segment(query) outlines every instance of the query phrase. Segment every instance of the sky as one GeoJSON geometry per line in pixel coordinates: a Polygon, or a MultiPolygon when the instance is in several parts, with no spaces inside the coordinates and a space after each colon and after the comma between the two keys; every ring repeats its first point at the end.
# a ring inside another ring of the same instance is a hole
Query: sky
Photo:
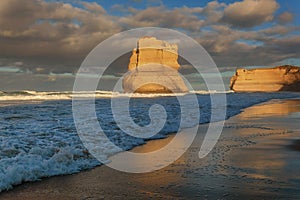
{"type": "Polygon", "coordinates": [[[174,29],[185,33],[200,43],[209,53],[219,67],[246,66],[273,66],[281,64],[300,64],[300,18],[299,14],[300,6],[300,0],[220,0],[216,1],[200,0],[131,0],[127,1],[121,0],[27,0],[0,0],[0,67],[2,71],[15,69],[19,69],[23,72],[37,74],[62,73],[75,73],[86,56],[97,44],[116,33],[138,27],[158,27],[174,29]]]}

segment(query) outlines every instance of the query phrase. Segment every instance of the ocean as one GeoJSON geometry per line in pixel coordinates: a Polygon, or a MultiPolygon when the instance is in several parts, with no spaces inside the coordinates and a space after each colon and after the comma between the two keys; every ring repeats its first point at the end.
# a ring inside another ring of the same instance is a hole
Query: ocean
{"type": "MultiPolygon", "coordinates": [[[[84,146],[77,133],[73,118],[72,109],[72,91],[57,92],[18,91],[16,92],[0,92],[0,164],[0,191],[10,189],[14,186],[28,181],[34,181],[39,180],[44,177],[75,173],[101,165],[99,161],[92,156],[84,146]]],[[[149,109],[152,105],[157,104],[161,105],[165,108],[167,115],[166,122],[161,130],[155,136],[146,139],[140,138],[136,138],[125,133],[119,128],[114,119],[111,108],[111,98],[123,98],[128,96],[127,94],[107,92],[108,91],[96,91],[95,94],[91,92],[83,92],[81,95],[85,97],[95,97],[95,107],[97,119],[107,137],[115,144],[124,150],[129,150],[136,146],[144,144],[147,140],[163,138],[178,131],[181,117],[180,106],[176,95],[164,94],[157,95],[151,94],[135,94],[131,97],[129,109],[130,115],[135,123],[141,126],[145,126],[150,123],[149,109]]],[[[225,94],[227,99],[226,116],[227,119],[242,112],[244,108],[273,99],[295,98],[300,97],[300,93],[283,92],[285,93],[234,93],[229,91],[225,94]]],[[[195,124],[192,120],[194,116],[191,116],[191,123],[182,124],[181,128],[186,128],[200,124],[209,123],[211,120],[211,95],[222,95],[217,92],[198,91],[194,93],[197,97],[200,114],[199,121],[195,124]]],[[[105,149],[107,156],[117,153],[116,149],[111,148],[102,144],[101,148],[105,149]]],[[[192,94],[180,94],[180,96],[187,96],[192,94]]]]}

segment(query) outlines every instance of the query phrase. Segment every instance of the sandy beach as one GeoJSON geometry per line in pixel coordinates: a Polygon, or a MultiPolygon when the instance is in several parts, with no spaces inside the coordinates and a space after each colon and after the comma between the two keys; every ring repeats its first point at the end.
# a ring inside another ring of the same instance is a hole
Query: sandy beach
{"type": "MultiPolygon", "coordinates": [[[[289,100],[274,100],[247,108],[242,113],[227,120],[223,131],[218,143],[210,154],[203,159],[199,159],[198,154],[207,125],[200,125],[196,139],[186,153],[175,162],[167,167],[150,173],[140,174],[132,174],[120,172],[101,165],[91,170],[81,172],[76,174],[46,178],[38,182],[26,183],[15,187],[11,190],[0,194],[0,199],[16,200],[21,199],[86,199],[90,200],[95,199],[243,199],[300,199],[300,157],[299,153],[300,147],[300,100],[291,99],[289,100]]],[[[145,145],[137,147],[131,151],[140,152],[147,152],[158,149],[168,143],[173,136],[164,139],[149,141],[145,145]]]]}

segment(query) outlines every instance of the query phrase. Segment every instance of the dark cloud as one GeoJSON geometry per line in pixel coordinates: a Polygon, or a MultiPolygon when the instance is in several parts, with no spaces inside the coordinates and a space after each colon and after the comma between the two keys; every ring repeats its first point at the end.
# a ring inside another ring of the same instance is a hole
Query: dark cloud
{"type": "Polygon", "coordinates": [[[0,38],[1,42],[0,55],[8,59],[23,59],[27,64],[25,66],[32,68],[41,67],[46,67],[50,70],[54,69],[58,71],[71,71],[76,69],[89,51],[99,43],[111,35],[121,30],[112,16],[107,15],[104,9],[99,5],[95,3],[83,3],[85,9],[78,8],[74,7],[70,4],[62,3],[49,3],[39,0],[27,0],[25,4],[20,3],[20,0],[0,0],[0,38]]]}
{"type": "Polygon", "coordinates": [[[131,15],[119,18],[119,22],[125,26],[130,28],[141,27],[147,27],[152,26],[170,28],[180,28],[185,29],[191,31],[199,31],[204,24],[204,20],[199,19],[195,14],[201,12],[203,8],[190,8],[186,7],[180,8],[176,8],[172,10],[168,10],[163,5],[158,7],[150,7],[144,10],[131,9],[132,11],[131,15]]]}
{"type": "Polygon", "coordinates": [[[226,4],[217,2],[218,1],[211,1],[213,2],[209,2],[206,7],[204,7],[201,14],[203,14],[206,18],[206,23],[209,24],[216,23],[220,21],[223,15],[224,11],[224,7],[226,7],[226,4]]]}
{"type": "Polygon", "coordinates": [[[216,25],[212,27],[213,31],[208,32],[197,39],[213,57],[218,66],[240,66],[263,65],[272,65],[279,60],[283,60],[289,58],[300,58],[300,36],[287,36],[285,34],[295,29],[286,27],[278,26],[257,31],[247,31],[232,29],[228,26],[222,25],[216,25]],[[278,37],[278,35],[282,35],[282,37],[278,37]]]}
{"type": "Polygon", "coordinates": [[[281,35],[283,36],[287,34],[292,31],[297,30],[297,28],[295,27],[289,27],[280,25],[276,25],[278,26],[275,26],[261,30],[261,32],[267,35],[281,35]]]}

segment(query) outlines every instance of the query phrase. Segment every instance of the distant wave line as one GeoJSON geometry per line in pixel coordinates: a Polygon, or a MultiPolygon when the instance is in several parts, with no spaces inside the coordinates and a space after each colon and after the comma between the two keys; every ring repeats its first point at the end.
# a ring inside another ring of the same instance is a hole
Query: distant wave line
{"type": "MultiPolygon", "coordinates": [[[[195,91],[191,91],[187,93],[153,93],[149,94],[135,93],[128,93],[109,91],[102,90],[90,91],[82,91],[78,92],[70,91],[44,91],[24,90],[18,91],[0,91],[0,100],[63,100],[72,99],[73,97],[92,98],[109,98],[124,97],[143,98],[164,97],[173,96],[173,97],[186,95],[191,94],[207,94],[224,93],[225,92],[212,91],[201,90],[195,91]]],[[[234,91],[224,91],[227,93],[231,93],[234,91]]]]}

